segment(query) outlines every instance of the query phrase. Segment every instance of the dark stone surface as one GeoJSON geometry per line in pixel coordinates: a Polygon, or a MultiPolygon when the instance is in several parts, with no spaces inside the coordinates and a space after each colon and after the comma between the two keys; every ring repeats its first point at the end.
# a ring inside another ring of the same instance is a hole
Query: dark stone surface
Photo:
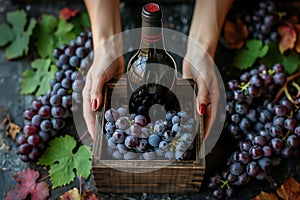
{"type": "MultiPolygon", "coordinates": [[[[0,49],[0,117],[1,121],[9,113],[16,124],[23,125],[22,113],[30,104],[34,97],[29,95],[21,95],[19,94],[22,77],[22,73],[25,69],[30,68],[30,63],[32,59],[32,55],[11,61],[6,61],[3,49],[0,49]]],[[[0,125],[0,199],[3,199],[10,187],[16,183],[13,179],[13,175],[29,167],[35,168],[42,172],[42,177],[47,177],[47,169],[36,166],[35,163],[23,163],[17,154],[17,149],[15,144],[9,137],[5,136],[5,127],[0,125]]],[[[239,192],[235,199],[250,199],[260,192],[262,189],[266,191],[273,191],[288,177],[293,174],[299,181],[299,157],[287,160],[279,166],[274,168],[269,179],[262,181],[254,181],[249,184],[239,192]]],[[[66,6],[73,8],[85,9],[81,1],[77,1],[71,4],[66,1],[57,1],[53,2],[45,1],[19,1],[0,0],[0,23],[4,21],[6,12],[20,8],[26,8],[31,16],[39,16],[45,13],[49,13],[57,15],[60,9],[66,6]]],[[[155,194],[146,194],[141,192],[141,194],[98,194],[101,200],[107,199],[142,200],[151,200],[192,199],[210,199],[210,193],[204,185],[202,192],[197,194],[165,194],[161,195],[155,194]]],[[[216,146],[207,156],[207,171],[205,181],[207,181],[209,176],[216,170],[220,169],[225,162],[225,159],[230,152],[231,144],[223,135],[216,146]]],[[[174,18],[172,11],[177,10],[178,12],[191,11],[192,5],[190,0],[188,4],[175,4],[171,3],[165,5],[166,9],[165,16],[174,18]]],[[[72,184],[55,190],[51,190],[51,197],[48,199],[59,199],[59,196],[69,189],[79,185],[79,181],[77,178],[72,184]]],[[[222,46],[217,50],[216,61],[221,71],[224,71],[225,79],[229,76],[226,68],[223,64],[223,57],[222,46]]],[[[190,19],[186,15],[186,18],[176,19],[186,21],[185,27],[176,27],[177,21],[174,22],[175,28],[187,34],[190,19]]],[[[83,189],[90,189],[95,191],[95,186],[93,180],[93,176],[88,180],[83,183],[83,189]]],[[[123,29],[135,28],[137,22],[132,20],[124,25],[123,29]]],[[[132,19],[139,19],[139,17],[127,15],[122,9],[122,16],[132,19]]],[[[139,13],[137,7],[131,7],[130,13],[139,13]]],[[[171,23],[166,26],[173,26],[171,23]]],[[[72,126],[71,120],[69,125],[72,126]]]]}

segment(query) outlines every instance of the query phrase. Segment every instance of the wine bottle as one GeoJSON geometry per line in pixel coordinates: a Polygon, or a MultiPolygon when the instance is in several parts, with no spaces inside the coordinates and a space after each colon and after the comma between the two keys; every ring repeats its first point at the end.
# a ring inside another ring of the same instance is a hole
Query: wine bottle
{"type": "MultiPolygon", "coordinates": [[[[150,104],[166,104],[167,99],[162,100],[162,98],[166,98],[170,92],[174,97],[177,73],[177,67],[175,62],[171,55],[166,51],[163,37],[162,12],[161,6],[155,3],[149,3],[144,5],[141,13],[142,21],[140,47],[128,62],[127,71],[127,79],[128,95],[131,96],[135,93],[145,92],[148,97],[153,100],[150,104]],[[162,93],[164,97],[160,96],[162,93]]],[[[132,108],[137,105],[133,105],[129,108],[132,108]]],[[[147,111],[147,108],[142,109],[147,111]]],[[[149,101],[147,104],[149,108],[149,101]]]]}

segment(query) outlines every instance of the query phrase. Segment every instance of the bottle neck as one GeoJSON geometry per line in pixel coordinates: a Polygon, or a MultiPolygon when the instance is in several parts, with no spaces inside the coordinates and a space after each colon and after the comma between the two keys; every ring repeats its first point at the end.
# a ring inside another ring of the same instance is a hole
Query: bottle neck
{"type": "Polygon", "coordinates": [[[160,21],[158,21],[154,23],[152,22],[150,23],[143,20],[142,22],[141,39],[141,44],[140,48],[144,50],[149,49],[161,49],[161,50],[165,49],[164,44],[163,35],[162,22],[160,21]]]}

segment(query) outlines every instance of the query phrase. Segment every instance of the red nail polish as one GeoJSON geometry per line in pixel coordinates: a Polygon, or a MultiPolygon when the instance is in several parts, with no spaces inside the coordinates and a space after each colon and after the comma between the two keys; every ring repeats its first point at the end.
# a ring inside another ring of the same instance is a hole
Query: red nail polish
{"type": "Polygon", "coordinates": [[[199,107],[199,112],[201,116],[205,115],[206,111],[206,105],[203,103],[201,103],[199,107]]]}
{"type": "Polygon", "coordinates": [[[91,103],[91,110],[94,111],[96,110],[97,106],[97,100],[95,99],[93,99],[91,103]]]}

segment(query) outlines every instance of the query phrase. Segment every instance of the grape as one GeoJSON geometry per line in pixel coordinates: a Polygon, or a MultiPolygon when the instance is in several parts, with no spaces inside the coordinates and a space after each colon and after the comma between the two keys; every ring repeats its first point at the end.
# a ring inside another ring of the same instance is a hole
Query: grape
{"type": "Polygon", "coordinates": [[[118,151],[114,151],[112,155],[113,157],[114,158],[118,160],[120,160],[124,158],[124,155],[118,151]]]}
{"type": "Polygon", "coordinates": [[[34,147],[38,146],[41,141],[41,139],[39,135],[38,134],[35,134],[28,136],[27,140],[28,144],[34,147]]]}
{"type": "Polygon", "coordinates": [[[284,122],[284,127],[288,130],[294,130],[296,128],[297,124],[297,120],[294,118],[287,118],[284,122]]]}
{"type": "Polygon", "coordinates": [[[272,151],[273,150],[276,152],[280,151],[283,147],[283,143],[281,139],[276,137],[276,138],[271,139],[270,144],[270,146],[272,147],[272,151]]]}
{"type": "Polygon", "coordinates": [[[192,134],[190,133],[184,133],[183,135],[182,133],[181,140],[183,141],[187,143],[187,144],[191,144],[193,142],[193,138],[194,139],[192,134]]]}
{"type": "Polygon", "coordinates": [[[32,148],[31,145],[30,145],[26,143],[23,144],[18,147],[18,152],[22,155],[27,155],[31,152],[32,148]]]}
{"type": "Polygon", "coordinates": [[[129,115],[128,109],[123,107],[119,107],[117,110],[118,113],[120,117],[128,117],[129,115]]]}
{"type": "Polygon", "coordinates": [[[282,73],[277,73],[275,74],[273,79],[275,84],[279,85],[283,85],[286,79],[284,74],[282,73]]]}
{"type": "Polygon", "coordinates": [[[283,134],[283,128],[282,127],[277,125],[273,125],[270,130],[269,132],[272,137],[281,137],[283,134]]]}
{"type": "Polygon", "coordinates": [[[30,160],[31,159],[27,156],[29,155],[21,155],[20,157],[23,162],[29,162],[30,160]]]}
{"type": "Polygon", "coordinates": [[[125,139],[127,135],[126,134],[126,133],[119,129],[118,129],[113,133],[112,137],[114,138],[115,143],[120,143],[124,142],[125,139]]]}
{"type": "Polygon", "coordinates": [[[72,81],[67,77],[65,78],[61,81],[61,86],[64,88],[68,90],[69,89],[71,89],[72,81]]]}
{"type": "Polygon", "coordinates": [[[161,137],[156,134],[152,134],[148,139],[149,144],[154,147],[158,147],[160,143],[161,139],[161,137]]]}
{"type": "Polygon", "coordinates": [[[248,172],[243,172],[242,174],[238,175],[238,183],[242,185],[243,185],[247,184],[250,180],[250,176],[246,173],[248,172]]]}
{"type": "Polygon", "coordinates": [[[50,107],[47,105],[45,105],[41,107],[39,111],[39,115],[44,118],[49,118],[50,116],[50,107]]]}
{"type": "Polygon", "coordinates": [[[66,108],[70,108],[72,105],[72,97],[69,95],[65,96],[63,96],[62,99],[62,107],[66,108]]]}
{"type": "Polygon", "coordinates": [[[106,111],[104,116],[107,121],[114,122],[119,118],[119,114],[116,109],[112,108],[111,108],[106,111]]]}
{"type": "Polygon", "coordinates": [[[115,122],[110,122],[108,121],[105,125],[105,131],[111,133],[115,131],[116,127],[115,122]]]}
{"type": "Polygon", "coordinates": [[[237,103],[235,107],[236,114],[237,113],[239,114],[242,115],[246,114],[248,110],[248,106],[244,103],[237,103]]]}
{"type": "Polygon", "coordinates": [[[135,116],[135,120],[134,118],[135,123],[140,125],[141,126],[145,126],[147,124],[147,120],[146,117],[145,117],[142,115],[139,115],[135,116]]]}
{"type": "Polygon", "coordinates": [[[73,91],[77,92],[81,92],[83,88],[84,83],[83,82],[82,80],[77,79],[75,80],[74,81],[72,85],[72,87],[73,91]]]}
{"type": "Polygon", "coordinates": [[[127,160],[133,160],[138,158],[138,154],[134,152],[129,151],[124,154],[124,159],[127,160]]]}
{"type": "Polygon", "coordinates": [[[243,151],[241,152],[239,152],[238,155],[238,161],[242,163],[242,164],[246,164],[250,162],[251,160],[251,154],[250,156],[247,152],[243,151]]]}
{"type": "Polygon", "coordinates": [[[67,64],[69,61],[69,57],[67,55],[63,54],[59,56],[58,61],[62,64],[67,64]]]}
{"type": "Polygon", "coordinates": [[[244,140],[240,142],[240,150],[245,151],[247,151],[248,152],[252,146],[252,141],[250,140],[244,140]]]}
{"type": "Polygon", "coordinates": [[[268,157],[272,155],[272,150],[270,146],[264,146],[263,148],[263,152],[265,157],[268,157]]]}
{"type": "Polygon", "coordinates": [[[76,50],[75,54],[78,58],[82,58],[86,57],[87,53],[84,47],[78,47],[76,50]]]}
{"type": "Polygon", "coordinates": [[[38,133],[38,128],[31,123],[29,123],[25,125],[23,129],[23,131],[25,134],[26,135],[32,135],[38,133]]]}
{"type": "Polygon", "coordinates": [[[41,131],[40,129],[39,133],[38,133],[42,141],[46,142],[47,141],[50,139],[50,134],[47,132],[41,131]]]}
{"type": "Polygon", "coordinates": [[[256,160],[257,159],[261,158],[263,155],[263,151],[261,147],[257,145],[254,145],[250,148],[249,153],[251,156],[252,154],[252,158],[256,160]]]}
{"type": "Polygon", "coordinates": [[[281,155],[283,158],[287,158],[292,156],[294,152],[293,148],[289,147],[286,147],[281,150],[281,155]]]}
{"type": "Polygon", "coordinates": [[[285,106],[281,105],[277,105],[274,107],[275,113],[278,117],[279,116],[284,117],[286,115],[287,111],[285,106]]]}
{"type": "Polygon", "coordinates": [[[169,143],[165,141],[161,141],[158,146],[159,146],[160,149],[164,152],[168,151],[170,146],[169,147],[169,143]]]}
{"type": "Polygon", "coordinates": [[[39,115],[34,115],[32,118],[31,122],[34,126],[39,127],[42,120],[42,117],[39,115]]]}
{"type": "Polygon", "coordinates": [[[131,136],[127,136],[125,139],[125,146],[130,149],[133,148],[137,147],[139,142],[137,137],[133,135],[129,135],[131,136]]]}
{"type": "Polygon", "coordinates": [[[244,169],[244,165],[242,163],[238,162],[235,162],[231,163],[231,164],[229,169],[231,174],[234,175],[238,176],[239,175],[243,173],[244,169]]]}
{"type": "Polygon", "coordinates": [[[293,134],[289,136],[286,141],[287,145],[292,148],[295,148],[299,146],[300,141],[298,137],[299,136],[297,136],[293,134]]]}
{"type": "Polygon", "coordinates": [[[56,59],[58,59],[61,54],[62,56],[63,51],[60,49],[55,48],[52,53],[52,56],[56,59]]]}
{"type": "MultiPolygon", "coordinates": [[[[53,118],[52,120],[51,118],[51,122],[50,127],[52,124],[52,128],[56,130],[58,130],[62,129],[65,125],[65,121],[63,119],[59,118],[53,118]]],[[[48,123],[47,124],[48,126],[48,123]]]]}
{"type": "Polygon", "coordinates": [[[251,162],[247,164],[246,170],[248,175],[252,177],[255,177],[256,176],[261,172],[261,168],[260,167],[256,161],[251,161],[251,162]]]}
{"type": "Polygon", "coordinates": [[[149,149],[144,153],[143,154],[143,158],[146,160],[154,160],[156,157],[156,153],[153,151],[149,149]]]}
{"type": "Polygon", "coordinates": [[[35,112],[33,110],[29,109],[27,110],[25,110],[23,114],[23,118],[27,120],[31,120],[32,118],[35,114],[35,112]]]}
{"type": "Polygon", "coordinates": [[[214,198],[215,198],[219,199],[223,197],[224,193],[224,189],[220,188],[219,188],[215,190],[214,190],[212,194],[214,198]]]}
{"type": "Polygon", "coordinates": [[[36,111],[38,111],[42,105],[42,104],[41,100],[35,99],[37,100],[33,100],[32,103],[32,104],[31,108],[36,111]]]}
{"type": "Polygon", "coordinates": [[[181,116],[177,115],[174,115],[172,118],[172,124],[174,124],[179,123],[180,125],[181,121],[181,116]]]}
{"type": "Polygon", "coordinates": [[[16,144],[19,146],[23,144],[27,143],[27,137],[23,134],[22,134],[18,135],[18,137],[16,139],[16,144]]]}
{"type": "Polygon", "coordinates": [[[59,106],[55,106],[51,108],[51,114],[53,118],[62,118],[64,116],[65,112],[64,108],[59,106]]]}
{"type": "Polygon", "coordinates": [[[40,125],[41,130],[46,132],[51,130],[52,126],[50,121],[48,120],[43,120],[40,125]]]}
{"type": "Polygon", "coordinates": [[[269,158],[265,157],[264,157],[260,159],[259,158],[258,163],[261,169],[265,171],[269,171],[271,169],[272,165],[272,164],[269,158]]]}
{"type": "Polygon", "coordinates": [[[80,61],[78,57],[76,56],[71,56],[69,60],[69,65],[73,67],[78,67],[80,63],[80,61]]]}

